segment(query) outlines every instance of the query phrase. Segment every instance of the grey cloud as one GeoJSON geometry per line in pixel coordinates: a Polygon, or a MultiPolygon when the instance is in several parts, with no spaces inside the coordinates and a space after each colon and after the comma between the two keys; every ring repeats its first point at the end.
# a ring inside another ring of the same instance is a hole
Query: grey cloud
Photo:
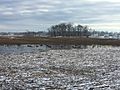
{"type": "Polygon", "coordinates": [[[116,22],[120,22],[120,17],[118,17],[118,21],[115,17],[115,15],[120,15],[120,9],[119,11],[120,5],[120,3],[101,2],[90,2],[83,0],[71,0],[67,1],[63,0],[26,0],[0,0],[0,24],[11,24],[15,27],[21,26],[21,27],[26,25],[30,26],[28,28],[33,26],[44,23],[43,24],[48,26],[51,24],[55,24],[62,21],[69,22],[82,23],[84,24],[95,23],[112,22],[110,21],[116,22]],[[107,19],[103,16],[109,17],[110,18],[108,19],[107,19]],[[50,23],[49,24],[49,25],[46,24],[50,23]],[[112,19],[113,18],[115,19],[112,19]]]}

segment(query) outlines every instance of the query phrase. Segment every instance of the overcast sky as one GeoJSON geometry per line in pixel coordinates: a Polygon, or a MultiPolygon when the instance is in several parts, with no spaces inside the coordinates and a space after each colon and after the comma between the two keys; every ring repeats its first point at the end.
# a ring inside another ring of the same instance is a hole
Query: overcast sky
{"type": "Polygon", "coordinates": [[[0,32],[4,32],[5,31],[9,32],[18,31],[24,31],[28,30],[31,31],[35,31],[46,30],[49,26],[63,22],[74,22],[72,23],[78,24],[87,25],[93,29],[99,30],[112,31],[116,32],[116,31],[120,32],[120,0],[0,0],[0,32]]]}

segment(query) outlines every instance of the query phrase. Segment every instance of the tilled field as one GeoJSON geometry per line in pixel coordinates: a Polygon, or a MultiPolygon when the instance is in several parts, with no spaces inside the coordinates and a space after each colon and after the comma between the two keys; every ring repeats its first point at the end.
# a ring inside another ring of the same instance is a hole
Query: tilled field
{"type": "Polygon", "coordinates": [[[90,48],[90,47],[86,49],[81,49],[61,50],[51,50],[44,52],[24,53],[20,53],[18,54],[14,52],[10,54],[8,54],[4,53],[0,54],[0,90],[119,90],[120,88],[120,47],[98,47],[90,48]]]}

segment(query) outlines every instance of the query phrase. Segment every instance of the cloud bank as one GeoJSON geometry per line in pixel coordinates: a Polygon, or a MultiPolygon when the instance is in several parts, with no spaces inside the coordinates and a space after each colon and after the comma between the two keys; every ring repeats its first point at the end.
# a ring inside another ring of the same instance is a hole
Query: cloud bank
{"type": "Polygon", "coordinates": [[[14,31],[22,31],[29,30],[36,31],[45,30],[51,25],[53,25],[62,22],[72,22],[80,24],[85,24],[93,28],[98,30],[119,31],[120,29],[120,0],[71,0],[67,1],[63,0],[23,0],[0,0],[0,32],[7,31],[9,32],[14,31]]]}

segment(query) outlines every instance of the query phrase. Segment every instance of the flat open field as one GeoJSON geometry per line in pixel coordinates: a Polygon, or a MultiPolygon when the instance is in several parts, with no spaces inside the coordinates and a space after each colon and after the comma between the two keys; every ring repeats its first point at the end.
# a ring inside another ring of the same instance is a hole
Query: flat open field
{"type": "Polygon", "coordinates": [[[107,45],[120,46],[120,40],[110,39],[102,39],[92,38],[88,38],[80,37],[82,38],[78,37],[80,38],[70,37],[53,37],[55,38],[51,37],[20,37],[10,38],[4,37],[0,37],[0,44],[54,44],[52,45],[57,44],[57,45],[61,44],[70,45],[70,44],[74,45],[78,45],[82,44],[83,45],[94,45],[92,44],[101,45],[107,45]]]}
{"type": "Polygon", "coordinates": [[[104,47],[95,47],[93,48],[89,47],[85,49],[80,49],[60,50],[49,50],[44,52],[40,52],[20,53],[19,54],[15,52],[7,54],[5,53],[1,53],[0,56],[0,90],[120,90],[120,47],[108,47],[102,46],[104,47]]]}

